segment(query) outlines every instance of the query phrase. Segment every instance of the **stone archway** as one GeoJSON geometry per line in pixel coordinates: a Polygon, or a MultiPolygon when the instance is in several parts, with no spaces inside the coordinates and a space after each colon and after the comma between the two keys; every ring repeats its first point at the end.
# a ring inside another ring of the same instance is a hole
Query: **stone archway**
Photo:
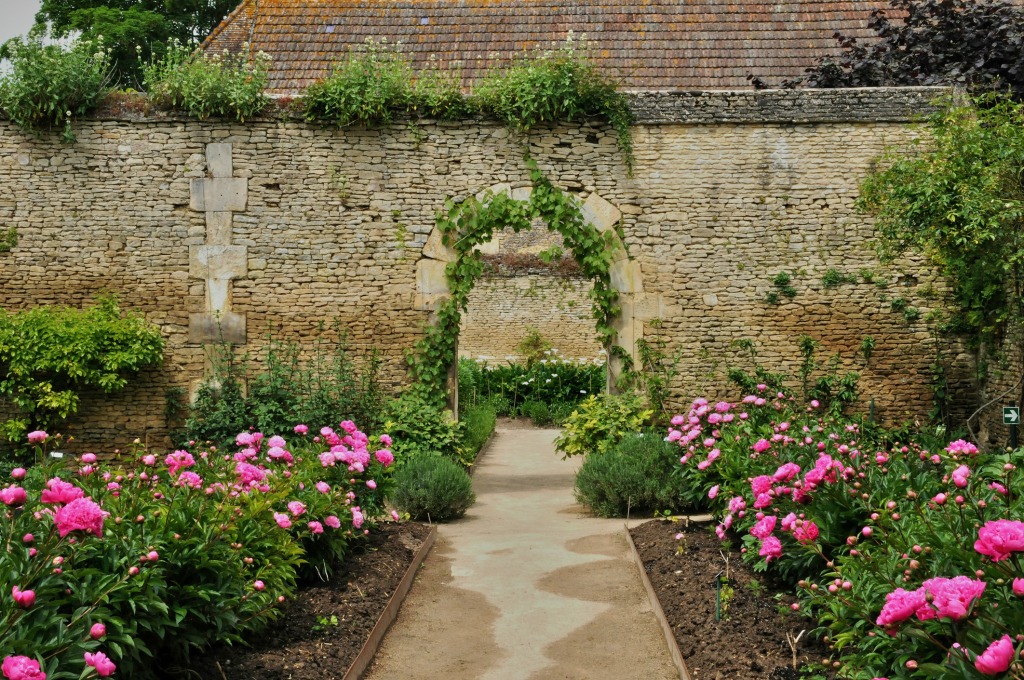
{"type": "MultiPolygon", "coordinates": [[[[591,192],[580,208],[584,219],[602,233],[612,232],[612,263],[609,270],[611,285],[618,293],[621,312],[612,324],[615,334],[614,344],[620,346],[632,357],[634,364],[638,361],[637,341],[643,338],[645,322],[664,317],[666,305],[662,295],[645,292],[640,261],[631,258],[615,228],[622,219],[622,212],[612,203],[595,192],[591,192]]],[[[423,311],[434,311],[451,296],[444,268],[457,257],[454,248],[445,245],[441,231],[435,226],[429,235],[416,265],[416,285],[414,308],[423,311]]],[[[533,190],[531,186],[513,188],[509,183],[498,183],[478,193],[475,198],[482,201],[488,197],[503,194],[517,201],[529,201],[533,190]]],[[[609,352],[607,388],[611,388],[624,370],[622,361],[609,352]]],[[[482,254],[498,254],[501,236],[497,233],[492,240],[477,247],[482,254]]],[[[457,405],[457,362],[449,376],[450,403],[457,405]]]]}

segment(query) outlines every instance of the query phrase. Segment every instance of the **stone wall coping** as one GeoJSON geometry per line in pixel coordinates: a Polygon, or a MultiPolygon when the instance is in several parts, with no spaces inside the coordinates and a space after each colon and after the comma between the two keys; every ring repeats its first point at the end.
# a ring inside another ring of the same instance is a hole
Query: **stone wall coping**
{"type": "MultiPolygon", "coordinates": [[[[935,100],[954,91],[948,87],[880,87],[874,88],[723,90],[626,91],[637,125],[774,123],[796,124],[866,122],[910,122],[920,119],[937,109],[935,100]]],[[[160,110],[143,93],[113,93],[87,119],[103,121],[160,122],[197,122],[195,118],[179,113],[160,110]]],[[[272,96],[270,105],[262,115],[252,118],[253,122],[283,120],[303,122],[292,105],[302,97],[272,96]]],[[[219,119],[210,119],[211,124],[225,124],[219,119]]],[[[468,121],[452,121],[451,125],[461,125],[468,121]]]]}

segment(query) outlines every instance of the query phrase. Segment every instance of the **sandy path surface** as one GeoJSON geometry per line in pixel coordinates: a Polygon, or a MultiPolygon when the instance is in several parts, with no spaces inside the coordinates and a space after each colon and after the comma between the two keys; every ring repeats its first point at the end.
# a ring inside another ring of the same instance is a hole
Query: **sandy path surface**
{"type": "Polygon", "coordinates": [[[455,680],[669,680],[677,678],[664,638],[651,610],[624,537],[623,521],[591,518],[573,500],[572,487],[577,461],[562,461],[552,448],[557,431],[500,427],[478,465],[473,482],[478,501],[463,520],[440,526],[439,538],[366,677],[370,680],[412,680],[440,678],[455,680]]]}

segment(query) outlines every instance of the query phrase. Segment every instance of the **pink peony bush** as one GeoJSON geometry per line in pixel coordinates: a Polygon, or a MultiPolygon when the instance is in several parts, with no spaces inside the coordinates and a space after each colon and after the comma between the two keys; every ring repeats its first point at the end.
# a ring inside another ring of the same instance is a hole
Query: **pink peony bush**
{"type": "Polygon", "coordinates": [[[337,431],[327,427],[315,437],[297,431],[288,438],[242,432],[231,451],[199,446],[161,456],[141,450],[108,464],[87,453],[71,467],[37,466],[0,485],[0,536],[20,538],[0,544],[0,609],[0,653],[4,677],[11,680],[71,677],[153,677],[154,657],[162,663],[187,664],[189,654],[217,641],[237,641],[271,621],[303,576],[323,575],[374,527],[373,520],[382,515],[384,496],[391,487],[390,451],[345,421],[337,431]]]}
{"type": "Polygon", "coordinates": [[[739,537],[746,559],[758,570],[768,570],[797,586],[802,611],[818,617],[839,666],[838,677],[860,679],[926,677],[973,678],[1024,676],[1024,510],[1020,499],[1023,452],[985,454],[966,441],[894,443],[891,434],[824,411],[816,402],[801,407],[792,399],[763,385],[738,403],[695,401],[688,413],[674,416],[667,438],[680,446],[680,475],[689,482],[692,495],[711,499],[720,538],[739,537]]]}

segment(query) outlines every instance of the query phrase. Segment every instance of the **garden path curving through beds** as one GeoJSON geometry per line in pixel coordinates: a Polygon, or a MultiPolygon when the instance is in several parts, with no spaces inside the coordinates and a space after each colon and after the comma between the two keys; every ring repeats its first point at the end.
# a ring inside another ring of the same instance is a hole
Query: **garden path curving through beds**
{"type": "Polygon", "coordinates": [[[626,544],[622,521],[591,518],[573,499],[573,480],[578,461],[562,461],[552,445],[558,430],[528,429],[501,424],[476,469],[473,483],[478,501],[461,520],[440,526],[439,537],[366,678],[370,680],[410,680],[442,678],[449,680],[630,680],[667,680],[679,678],[626,544]]]}

